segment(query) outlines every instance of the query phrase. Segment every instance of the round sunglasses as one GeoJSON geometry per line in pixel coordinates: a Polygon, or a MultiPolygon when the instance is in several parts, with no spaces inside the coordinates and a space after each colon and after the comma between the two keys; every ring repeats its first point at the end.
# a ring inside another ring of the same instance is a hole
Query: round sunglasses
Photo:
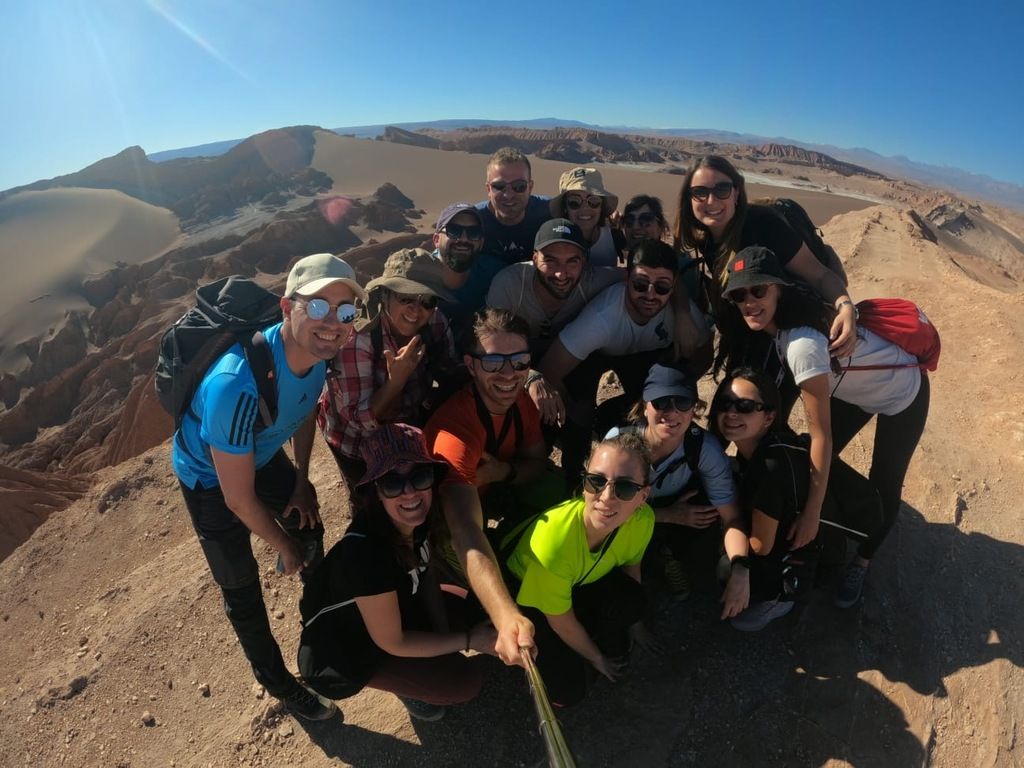
{"type": "Polygon", "coordinates": [[[647,294],[653,284],[656,295],[665,296],[670,294],[674,288],[673,283],[666,281],[658,281],[653,283],[647,279],[637,278],[630,281],[630,285],[635,292],[642,294],[647,294]]]}
{"type": "Polygon", "coordinates": [[[319,298],[293,300],[304,305],[307,316],[311,319],[317,321],[325,319],[333,308],[338,321],[343,324],[350,324],[357,318],[358,310],[354,304],[348,303],[343,303],[336,305],[331,305],[327,300],[319,298]]]}
{"type": "Polygon", "coordinates": [[[582,476],[584,490],[593,494],[600,495],[611,482],[613,496],[622,501],[630,501],[646,486],[626,478],[617,478],[612,480],[599,473],[584,472],[582,476]]]}
{"type": "Polygon", "coordinates": [[[686,396],[678,395],[668,395],[651,400],[650,403],[655,410],[662,412],[673,409],[679,412],[686,412],[693,408],[694,404],[694,400],[686,396]]]}
{"type": "Polygon", "coordinates": [[[415,491],[425,491],[433,487],[435,476],[435,467],[431,464],[417,464],[408,474],[401,474],[393,471],[385,474],[375,481],[378,491],[382,497],[390,499],[400,496],[405,492],[407,487],[411,487],[415,491]]]}
{"type": "Polygon", "coordinates": [[[400,294],[394,293],[394,297],[402,306],[409,306],[418,303],[424,310],[432,310],[436,308],[438,303],[437,297],[429,294],[414,295],[400,294]]]}
{"type": "Polygon", "coordinates": [[[763,299],[767,294],[769,285],[764,284],[752,286],[750,289],[744,288],[737,288],[729,291],[725,294],[725,298],[732,303],[736,304],[740,304],[747,300],[748,293],[756,299],[763,299]]]}
{"type": "Polygon", "coordinates": [[[597,209],[603,207],[603,198],[596,195],[592,195],[585,198],[575,197],[565,197],[565,205],[568,210],[578,210],[585,204],[592,209],[597,209]]]}

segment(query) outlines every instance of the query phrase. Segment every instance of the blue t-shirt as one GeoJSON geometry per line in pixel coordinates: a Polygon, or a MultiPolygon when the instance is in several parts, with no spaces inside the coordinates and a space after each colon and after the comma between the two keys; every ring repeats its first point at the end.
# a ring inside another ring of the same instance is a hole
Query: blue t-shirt
{"type": "Polygon", "coordinates": [[[530,195],[523,221],[511,226],[500,224],[486,200],[477,204],[483,224],[484,234],[484,242],[482,253],[494,255],[502,261],[506,266],[530,259],[534,251],[534,241],[541,225],[552,218],[549,199],[534,195],[530,195]]]}
{"type": "Polygon", "coordinates": [[[240,344],[233,346],[212,365],[199,385],[173,441],[172,462],[175,473],[186,486],[194,489],[198,483],[206,489],[218,486],[219,482],[212,461],[211,446],[225,453],[240,454],[255,453],[255,465],[257,469],[265,465],[303,423],[315,406],[325,381],[326,362],[319,362],[300,378],[289,370],[279,323],[263,331],[273,355],[279,414],[273,424],[259,431],[254,430],[258,409],[258,394],[255,380],[240,344]]]}
{"type": "MultiPolygon", "coordinates": [[[[457,344],[461,343],[461,337],[474,313],[483,307],[492,281],[496,274],[506,267],[505,262],[489,253],[480,252],[471,267],[466,282],[457,289],[447,289],[456,299],[455,303],[442,300],[438,304],[449,321],[449,326],[457,344]]],[[[436,249],[432,255],[437,260],[442,260],[439,253],[436,249]]]]}

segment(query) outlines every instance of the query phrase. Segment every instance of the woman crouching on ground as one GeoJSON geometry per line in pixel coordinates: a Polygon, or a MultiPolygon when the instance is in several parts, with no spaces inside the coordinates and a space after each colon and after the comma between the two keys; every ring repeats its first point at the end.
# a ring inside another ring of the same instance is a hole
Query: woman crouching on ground
{"type": "MultiPolygon", "coordinates": [[[[652,366],[644,386],[643,397],[629,414],[629,426],[608,432],[608,437],[631,431],[643,437],[651,453],[651,488],[648,500],[655,512],[655,531],[648,552],[648,565],[660,565],[668,591],[679,600],[689,595],[689,582],[683,562],[707,562],[712,573],[722,539],[718,521],[724,530],[724,549],[731,558],[747,555],[747,538],[742,526],[731,467],[719,441],[694,422],[694,417],[703,405],[698,399],[696,385],[686,373],[671,367],[656,364],[652,366]]],[[[746,608],[749,596],[743,570],[736,579],[730,579],[722,599],[724,606],[722,618],[730,618],[746,608]]]]}
{"type": "Polygon", "coordinates": [[[749,536],[750,556],[731,558],[731,581],[739,575],[748,577],[751,601],[748,607],[731,620],[733,627],[745,631],[756,631],[792,611],[796,597],[802,598],[811,586],[818,558],[815,541],[806,547],[794,548],[784,535],[807,502],[810,473],[807,448],[789,431],[775,431],[784,427],[777,418],[780,404],[778,390],[764,372],[742,367],[731,373],[719,386],[711,407],[710,419],[711,431],[725,442],[735,442],[740,470],[740,500],[749,536]]]}
{"type": "Polygon", "coordinates": [[[654,513],[648,505],[650,455],[641,438],[631,433],[603,440],[594,448],[583,476],[583,495],[545,511],[521,536],[506,564],[513,581],[510,590],[536,627],[537,663],[552,702],[565,707],[583,699],[592,668],[613,682],[621,675],[629,649],[631,629],[640,622],[646,605],[641,580],[641,562],[653,529],[654,513]]]}
{"type": "Polygon", "coordinates": [[[435,720],[443,716],[445,705],[467,702],[477,696],[483,679],[478,659],[464,657],[459,651],[494,652],[496,634],[488,622],[469,626],[464,617],[445,610],[446,602],[429,566],[435,520],[434,489],[448,466],[429,457],[422,431],[405,424],[385,424],[361,442],[361,453],[368,469],[358,485],[366,504],[356,507],[351,525],[315,571],[299,603],[304,625],[300,641],[299,669],[306,682],[321,695],[334,699],[350,697],[366,686],[395,693],[416,719],[435,720]]]}

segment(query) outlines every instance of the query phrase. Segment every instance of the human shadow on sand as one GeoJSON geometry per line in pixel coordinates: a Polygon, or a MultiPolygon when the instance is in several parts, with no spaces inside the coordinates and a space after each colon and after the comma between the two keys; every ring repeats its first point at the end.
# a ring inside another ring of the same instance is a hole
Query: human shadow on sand
{"type": "MultiPolygon", "coordinates": [[[[919,512],[904,505],[899,522],[874,561],[862,605],[844,611],[833,607],[828,584],[819,589],[805,608],[753,635],[741,633],[719,619],[717,597],[700,591],[683,604],[657,599],[652,624],[665,649],[661,656],[638,654],[625,678],[615,685],[599,680],[582,705],[559,712],[567,740],[580,766],[769,766],[820,765],[836,759],[858,767],[925,764],[933,744],[929,727],[914,734],[900,705],[858,675],[874,669],[892,683],[904,683],[922,696],[946,697],[945,678],[959,670],[1003,658],[1020,668],[1024,654],[1019,579],[1024,570],[1024,547],[925,520],[919,512]]],[[[450,709],[444,721],[412,724],[420,745],[350,725],[309,726],[306,731],[328,756],[355,765],[540,765],[545,759],[524,673],[495,665],[478,701],[450,709]]]]}

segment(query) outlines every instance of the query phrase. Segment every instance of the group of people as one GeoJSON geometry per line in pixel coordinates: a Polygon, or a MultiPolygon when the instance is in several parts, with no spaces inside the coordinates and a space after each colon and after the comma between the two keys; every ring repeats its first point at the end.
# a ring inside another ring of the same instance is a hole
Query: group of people
{"type": "Polygon", "coordinates": [[[843,608],[859,601],[870,562],[897,517],[904,477],[928,416],[928,378],[910,354],[861,327],[843,276],[827,269],[772,207],[748,202],[743,176],[723,157],[704,156],[685,175],[672,228],[657,197],[638,195],[619,208],[596,168],[575,168],[562,175],[556,196],[535,196],[529,158],[507,147],[492,155],[486,167],[486,201],[450,204],[439,214],[430,248],[403,249],[388,257],[381,275],[361,286],[349,264],[329,253],[300,258],[288,275],[280,323],[266,330],[278,393],[277,419],[265,427],[256,422],[257,385],[239,344],[208,369],[173,440],[173,462],[188,510],[234,630],[259,682],[291,711],[307,719],[331,718],[337,701],[368,686],[396,693],[416,719],[431,720],[478,694],[490,654],[512,665],[533,654],[555,705],[573,705],[597,676],[617,680],[633,647],[653,642],[644,624],[649,583],[685,598],[691,573],[707,559],[721,589],[722,617],[743,631],[756,631],[790,612],[814,584],[823,512],[836,506],[829,477],[855,475],[836,455],[874,415],[877,419],[869,479],[860,478],[858,512],[846,527],[861,531],[857,554],[846,566],[834,599],[843,608]],[[252,532],[279,552],[278,571],[303,578],[298,678],[289,671],[271,632],[251,544],[252,532]],[[326,556],[317,495],[307,476],[317,430],[327,442],[349,491],[352,523],[326,556]],[[808,434],[795,434],[787,424],[796,398],[802,398],[808,434]],[[696,381],[707,374],[719,381],[710,403],[701,402],[696,381]],[[599,399],[599,382],[613,370],[622,393],[599,399]]]}

